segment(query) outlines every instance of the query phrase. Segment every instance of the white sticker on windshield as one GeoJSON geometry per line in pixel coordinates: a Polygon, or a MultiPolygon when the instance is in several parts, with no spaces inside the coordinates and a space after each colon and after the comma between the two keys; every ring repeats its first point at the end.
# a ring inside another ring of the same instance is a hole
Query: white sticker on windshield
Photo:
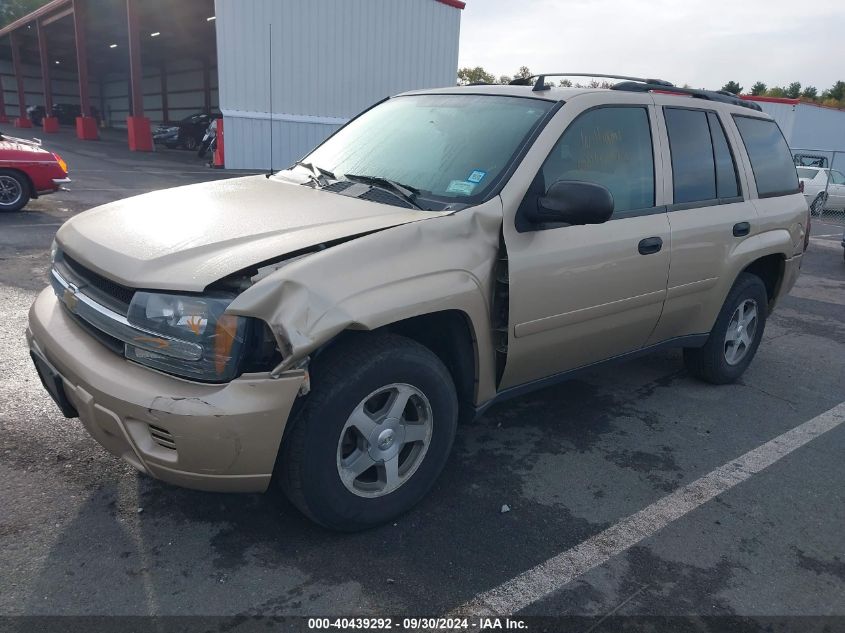
{"type": "Polygon", "coordinates": [[[453,193],[467,196],[471,195],[477,184],[469,181],[452,180],[447,188],[447,193],[453,193]]]}
{"type": "Polygon", "coordinates": [[[487,174],[485,171],[479,170],[474,170],[467,179],[467,181],[473,183],[477,184],[481,182],[485,178],[487,174]]]}

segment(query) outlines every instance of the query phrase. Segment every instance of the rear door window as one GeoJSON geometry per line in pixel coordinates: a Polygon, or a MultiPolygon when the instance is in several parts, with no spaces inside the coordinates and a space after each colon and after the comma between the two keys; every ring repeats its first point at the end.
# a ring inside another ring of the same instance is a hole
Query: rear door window
{"type": "Polygon", "coordinates": [[[713,200],[717,198],[716,179],[716,169],[707,113],[703,111],[674,108],[663,108],[669,138],[673,179],[674,203],[683,203],[713,200]]]}
{"type": "Polygon", "coordinates": [[[717,194],[720,199],[736,198],[740,195],[737,172],[735,162],[722,125],[717,114],[708,111],[707,116],[711,134],[716,171],[717,194]]]}
{"type": "Polygon", "coordinates": [[[817,175],[819,173],[818,170],[806,168],[797,168],[798,177],[806,179],[814,179],[817,175]]]}
{"type": "Polygon", "coordinates": [[[791,153],[782,132],[774,121],[735,114],[733,116],[751,162],[759,196],[764,197],[793,194],[798,192],[798,177],[791,153]]]}

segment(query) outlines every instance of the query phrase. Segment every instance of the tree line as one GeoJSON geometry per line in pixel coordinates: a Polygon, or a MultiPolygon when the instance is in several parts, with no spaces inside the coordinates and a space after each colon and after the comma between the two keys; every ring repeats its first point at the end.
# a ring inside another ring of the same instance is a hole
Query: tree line
{"type": "MultiPolygon", "coordinates": [[[[748,94],[755,96],[763,96],[798,99],[831,107],[845,109],[845,81],[838,81],[831,87],[822,91],[811,85],[805,87],[799,82],[793,82],[785,86],[774,86],[769,88],[765,82],[757,81],[751,88],[748,94]]],[[[502,75],[498,78],[480,66],[462,68],[458,71],[457,80],[459,85],[480,84],[507,84],[514,80],[527,78],[533,75],[528,67],[523,66],[513,75],[502,75]]],[[[567,87],[606,88],[611,86],[612,82],[594,80],[586,83],[574,82],[568,79],[558,80],[558,86],[567,87]]],[[[720,89],[737,95],[743,94],[744,88],[735,81],[729,81],[720,89]]],[[[689,84],[684,84],[684,88],[690,88],[689,84]]]]}
{"type": "MultiPolygon", "coordinates": [[[[845,108],[845,81],[840,80],[834,83],[832,87],[820,92],[816,87],[811,85],[804,87],[797,80],[785,86],[774,86],[769,88],[766,83],[759,81],[753,84],[748,94],[755,96],[761,96],[797,99],[804,101],[837,108],[845,108]]],[[[744,88],[735,81],[729,81],[721,89],[737,95],[743,93],[744,88]]]]}

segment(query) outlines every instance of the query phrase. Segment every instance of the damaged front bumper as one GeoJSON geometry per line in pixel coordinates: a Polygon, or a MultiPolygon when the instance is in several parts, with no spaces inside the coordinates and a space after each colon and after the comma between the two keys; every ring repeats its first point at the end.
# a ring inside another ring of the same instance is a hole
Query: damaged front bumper
{"type": "Polygon", "coordinates": [[[41,293],[30,310],[27,340],[33,354],[43,360],[59,378],[65,395],[89,433],[109,452],[122,458],[141,471],[169,483],[195,489],[225,492],[262,492],[269,485],[281,440],[288,417],[306,376],[303,369],[287,371],[274,378],[267,374],[249,374],[222,385],[200,384],[165,375],[137,365],[118,356],[95,340],[79,326],[61,305],[50,288],[41,293]]]}

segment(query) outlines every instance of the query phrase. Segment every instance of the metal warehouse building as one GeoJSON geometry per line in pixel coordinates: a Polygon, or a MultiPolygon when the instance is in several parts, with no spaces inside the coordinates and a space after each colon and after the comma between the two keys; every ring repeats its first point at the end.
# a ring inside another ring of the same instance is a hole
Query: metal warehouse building
{"type": "Polygon", "coordinates": [[[802,101],[797,99],[743,96],[743,99],[753,101],[759,104],[764,112],[770,115],[776,120],[783,132],[790,147],[796,149],[845,150],[845,111],[802,101]]]}
{"type": "Polygon", "coordinates": [[[220,106],[224,118],[226,166],[234,168],[269,167],[271,127],[273,136],[273,166],[287,165],[328,136],[351,117],[378,100],[405,90],[453,85],[456,80],[461,2],[438,0],[216,0],[220,106]]]}
{"type": "MultiPolygon", "coordinates": [[[[153,150],[150,129],[155,122],[171,121],[199,112],[222,112],[227,168],[262,168],[288,165],[364,108],[396,92],[455,84],[462,0],[116,0],[51,0],[39,9],[0,30],[0,126],[32,127],[26,115],[26,106],[42,106],[49,114],[56,105],[79,108],[75,129],[81,139],[97,140],[99,126],[126,128],[130,149],[141,151],[153,150]]],[[[42,126],[45,134],[58,130],[59,121],[47,115],[42,126]]]]}

